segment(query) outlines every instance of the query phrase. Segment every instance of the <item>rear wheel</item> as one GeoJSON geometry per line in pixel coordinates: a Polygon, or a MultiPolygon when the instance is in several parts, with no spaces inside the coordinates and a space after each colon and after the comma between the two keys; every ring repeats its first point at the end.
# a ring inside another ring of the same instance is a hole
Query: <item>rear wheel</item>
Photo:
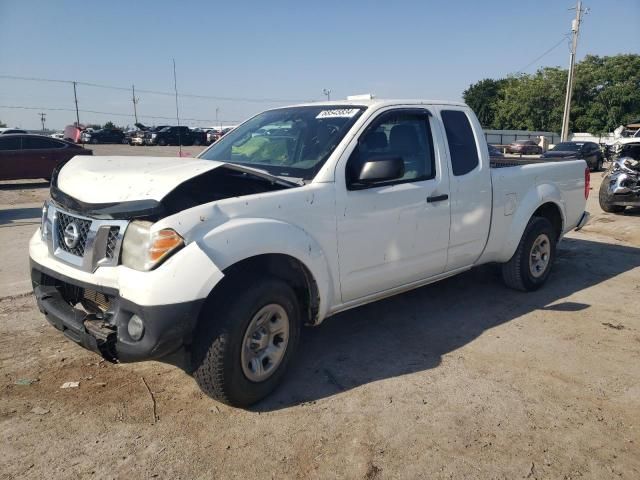
{"type": "Polygon", "coordinates": [[[165,146],[167,145],[167,141],[164,139],[162,138],[157,141],[159,142],[157,142],[159,146],[165,146]]]}
{"type": "Polygon", "coordinates": [[[523,234],[515,253],[509,261],[502,265],[502,274],[503,280],[508,287],[523,291],[533,291],[541,287],[546,281],[550,273],[555,257],[556,251],[557,233],[549,220],[543,217],[532,217],[523,234]]]}
{"type": "Polygon", "coordinates": [[[625,206],[617,205],[613,204],[610,200],[607,191],[607,177],[605,177],[602,182],[600,186],[599,193],[599,203],[602,210],[608,213],[620,213],[625,210],[625,206]]]}
{"type": "Polygon", "coordinates": [[[234,296],[230,297],[228,291],[214,298],[205,309],[196,337],[193,354],[194,377],[202,390],[210,396],[229,405],[246,407],[262,399],[274,390],[282,379],[296,349],[300,335],[301,323],[299,305],[295,293],[287,283],[275,278],[266,278],[249,285],[243,284],[240,288],[233,288],[234,296]]]}

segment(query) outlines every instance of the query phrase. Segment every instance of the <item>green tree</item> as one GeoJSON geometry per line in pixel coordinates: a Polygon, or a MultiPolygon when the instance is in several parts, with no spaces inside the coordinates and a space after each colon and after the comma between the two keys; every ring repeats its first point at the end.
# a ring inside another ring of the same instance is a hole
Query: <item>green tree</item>
{"type": "Polygon", "coordinates": [[[103,127],[104,129],[108,129],[109,130],[117,128],[115,124],[113,122],[109,121],[105,123],[103,127]]]}
{"type": "Polygon", "coordinates": [[[5,123],[1,121],[0,122],[0,128],[5,128],[7,126],[6,123],[5,123]]]}
{"type": "Polygon", "coordinates": [[[490,79],[483,79],[476,83],[469,86],[463,93],[463,99],[475,112],[482,126],[486,128],[491,128],[495,126],[494,121],[497,102],[501,95],[501,90],[508,81],[503,79],[498,80],[490,79]]]}
{"type": "Polygon", "coordinates": [[[529,130],[556,131],[561,130],[562,112],[564,104],[564,94],[566,79],[566,73],[560,68],[542,68],[532,75],[523,75],[511,77],[505,83],[501,93],[501,97],[497,102],[494,123],[497,128],[529,130]]]}
{"type": "MultiPolygon", "coordinates": [[[[519,129],[552,131],[559,132],[561,128],[568,70],[557,67],[545,67],[532,74],[515,75],[499,80],[486,79],[471,85],[463,94],[465,100],[478,116],[483,126],[501,129],[519,129]]],[[[570,120],[570,131],[580,131],[598,134],[612,131],[619,125],[627,123],[640,117],[640,54],[625,54],[607,57],[588,55],[576,65],[575,79],[570,120]]]]}

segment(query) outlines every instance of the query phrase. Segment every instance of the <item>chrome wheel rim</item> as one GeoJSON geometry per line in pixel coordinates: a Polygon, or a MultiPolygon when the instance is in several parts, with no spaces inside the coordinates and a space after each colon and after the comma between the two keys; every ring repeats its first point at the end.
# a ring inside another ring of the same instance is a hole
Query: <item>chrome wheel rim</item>
{"type": "Polygon", "coordinates": [[[551,245],[549,237],[545,234],[540,234],[533,243],[529,258],[529,265],[531,274],[535,278],[541,277],[547,269],[550,261],[551,245]]]}
{"type": "Polygon", "coordinates": [[[284,357],[287,347],[289,336],[289,318],[284,308],[276,304],[269,304],[260,309],[254,316],[248,326],[244,336],[241,355],[241,361],[243,373],[250,381],[259,382],[264,381],[274,374],[284,357]]]}

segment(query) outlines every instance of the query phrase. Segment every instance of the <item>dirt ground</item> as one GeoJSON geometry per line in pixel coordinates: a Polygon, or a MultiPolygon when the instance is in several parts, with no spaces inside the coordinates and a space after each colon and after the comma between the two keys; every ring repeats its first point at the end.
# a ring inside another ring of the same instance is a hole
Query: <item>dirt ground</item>
{"type": "MultiPolygon", "coordinates": [[[[276,478],[575,479],[640,479],[640,210],[612,216],[601,211],[596,200],[601,174],[594,174],[588,207],[594,219],[583,231],[571,233],[560,245],[558,260],[547,285],[538,292],[523,294],[502,287],[495,266],[482,267],[451,279],[332,317],[320,327],[306,330],[295,366],[276,393],[250,410],[229,408],[203,395],[190,377],[174,367],[154,362],[114,366],[75,345],[46,323],[28,292],[9,285],[0,305],[0,479],[45,478],[165,478],[169,479],[276,478]],[[66,382],[80,382],[77,388],[60,388],[66,382]]],[[[0,184],[0,241],[16,243],[14,232],[34,232],[38,209],[30,206],[46,197],[45,185],[16,182],[0,184]]],[[[24,233],[17,248],[0,250],[0,265],[28,255],[24,233]]],[[[26,263],[17,263],[13,270],[1,272],[26,283],[26,263]]]]}

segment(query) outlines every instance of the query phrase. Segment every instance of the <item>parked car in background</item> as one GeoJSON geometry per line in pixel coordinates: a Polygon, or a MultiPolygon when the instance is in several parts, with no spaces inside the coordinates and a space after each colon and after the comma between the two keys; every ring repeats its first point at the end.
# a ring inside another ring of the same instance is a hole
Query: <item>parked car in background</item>
{"type": "Polygon", "coordinates": [[[200,146],[201,145],[206,145],[207,143],[207,134],[204,130],[197,128],[195,129],[191,129],[191,132],[193,140],[192,145],[200,146]]]}
{"type": "Polygon", "coordinates": [[[151,133],[150,138],[146,138],[146,143],[149,145],[157,145],[161,146],[170,145],[179,145],[188,146],[193,145],[196,140],[204,143],[204,135],[195,135],[187,126],[168,126],[158,131],[151,133]]]}
{"type": "Polygon", "coordinates": [[[145,136],[146,132],[144,131],[136,131],[129,136],[128,141],[129,145],[134,146],[144,146],[145,142],[145,136]]]}
{"type": "Polygon", "coordinates": [[[6,128],[2,127],[4,128],[0,128],[0,135],[11,134],[27,134],[28,132],[24,130],[15,128],[6,128]]]}
{"type": "Polygon", "coordinates": [[[640,207],[640,138],[637,138],[637,142],[625,144],[608,169],[601,183],[599,194],[599,202],[601,207],[605,212],[612,213],[620,213],[624,211],[626,207],[640,207]]]}
{"type": "Polygon", "coordinates": [[[150,127],[145,131],[144,136],[144,144],[147,145],[154,145],[155,137],[153,136],[163,129],[168,127],[168,125],[158,125],[160,126],[150,127]]]}
{"type": "Polygon", "coordinates": [[[533,140],[517,140],[506,147],[506,153],[526,155],[538,154],[542,154],[542,148],[533,140]]]}
{"type": "Polygon", "coordinates": [[[557,160],[569,158],[575,158],[585,160],[587,164],[592,171],[601,171],[604,161],[604,155],[599,145],[593,142],[561,142],[548,151],[543,154],[542,158],[550,160],[557,160]]]}
{"type": "Polygon", "coordinates": [[[60,132],[57,132],[50,135],[49,136],[50,138],[61,139],[61,140],[64,139],[64,133],[60,132]]]}
{"type": "Polygon", "coordinates": [[[50,179],[53,171],[59,164],[79,155],[92,155],[93,151],[70,142],[39,135],[27,134],[8,134],[0,136],[0,180],[31,179],[43,178],[50,179]]]}
{"type": "Polygon", "coordinates": [[[102,129],[95,131],[86,131],[82,133],[82,139],[84,143],[97,144],[121,144],[125,138],[125,135],[123,131],[119,129],[102,129]]]}
{"type": "Polygon", "coordinates": [[[501,150],[494,146],[495,145],[488,145],[489,155],[491,157],[504,157],[504,156],[501,150]]]}

